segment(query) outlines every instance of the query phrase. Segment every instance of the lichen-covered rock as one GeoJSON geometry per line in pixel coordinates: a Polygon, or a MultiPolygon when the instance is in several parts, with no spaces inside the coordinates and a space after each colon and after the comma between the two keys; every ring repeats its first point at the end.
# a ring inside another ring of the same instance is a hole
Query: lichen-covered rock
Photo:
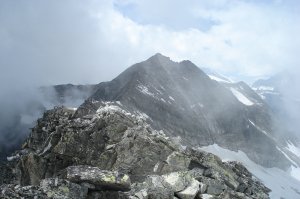
{"type": "Polygon", "coordinates": [[[85,199],[87,196],[88,190],[85,186],[81,186],[78,184],[73,183],[66,180],[55,178],[49,178],[42,180],[40,184],[40,187],[43,191],[49,198],[62,199],[70,198],[75,199],[85,199]]]}
{"type": "Polygon", "coordinates": [[[129,176],[126,174],[121,173],[116,171],[111,171],[101,170],[98,168],[85,165],[81,165],[83,166],[71,166],[67,168],[63,171],[63,175],[60,177],[62,177],[72,182],[78,183],[85,182],[86,182],[95,186],[93,189],[103,190],[107,189],[108,190],[125,191],[129,191],[130,190],[131,182],[129,176]]]}

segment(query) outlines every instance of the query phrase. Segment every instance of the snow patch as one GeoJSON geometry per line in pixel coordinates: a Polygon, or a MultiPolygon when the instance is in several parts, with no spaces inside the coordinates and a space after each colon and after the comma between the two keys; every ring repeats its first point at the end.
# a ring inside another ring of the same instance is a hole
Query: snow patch
{"type": "Polygon", "coordinates": [[[159,99],[165,103],[168,103],[162,98],[159,99]]]}
{"type": "Polygon", "coordinates": [[[254,127],[263,133],[268,136],[268,133],[267,132],[263,130],[259,127],[253,122],[250,120],[248,120],[254,127]]]}
{"type": "Polygon", "coordinates": [[[105,104],[105,106],[99,108],[96,112],[100,114],[104,112],[113,112],[113,113],[118,111],[121,112],[122,112],[122,109],[118,106],[109,104],[105,104]]]}
{"type": "Polygon", "coordinates": [[[291,171],[290,170],[290,175],[299,181],[300,181],[300,168],[298,167],[296,167],[292,165],[290,169],[291,171]]]}
{"type": "Polygon", "coordinates": [[[146,113],[138,111],[133,112],[140,118],[146,120],[146,119],[150,119],[150,118],[146,113]]]}
{"type": "Polygon", "coordinates": [[[155,94],[151,93],[147,87],[143,85],[139,85],[138,84],[137,89],[144,94],[154,97],[155,97],[155,94]]]}
{"type": "Polygon", "coordinates": [[[216,76],[212,75],[208,75],[210,79],[214,80],[218,82],[229,83],[233,83],[231,82],[230,81],[216,76]]]}
{"type": "Polygon", "coordinates": [[[274,88],[273,87],[265,86],[258,86],[260,87],[256,87],[255,90],[268,91],[274,91],[274,88]]]}
{"type": "Polygon", "coordinates": [[[230,89],[233,94],[239,101],[245,105],[250,106],[252,106],[254,103],[245,96],[240,92],[233,88],[230,88],[230,89]]]}
{"type": "Polygon", "coordinates": [[[171,96],[169,96],[169,99],[173,101],[175,101],[175,99],[171,96]]]}

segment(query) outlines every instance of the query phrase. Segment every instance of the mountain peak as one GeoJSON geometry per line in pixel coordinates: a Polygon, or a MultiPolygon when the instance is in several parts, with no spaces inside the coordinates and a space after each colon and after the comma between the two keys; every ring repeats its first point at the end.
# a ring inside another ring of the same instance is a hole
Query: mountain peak
{"type": "Polygon", "coordinates": [[[155,54],[148,59],[148,60],[152,60],[165,61],[171,61],[170,57],[168,57],[160,53],[157,53],[155,54]]]}

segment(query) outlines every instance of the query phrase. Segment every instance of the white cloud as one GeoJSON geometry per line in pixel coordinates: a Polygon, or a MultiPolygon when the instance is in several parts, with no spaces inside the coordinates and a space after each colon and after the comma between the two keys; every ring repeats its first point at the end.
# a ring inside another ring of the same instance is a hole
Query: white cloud
{"type": "Polygon", "coordinates": [[[152,1],[148,0],[106,1],[39,1],[31,0],[16,4],[9,0],[1,1],[0,34],[1,47],[0,64],[1,70],[6,72],[0,75],[1,82],[19,82],[23,85],[28,84],[32,85],[62,83],[93,83],[110,80],[129,66],[148,57],[157,52],[161,52],[175,60],[189,59],[198,65],[208,67],[224,73],[242,77],[253,76],[265,76],[281,70],[288,66],[295,66],[299,64],[297,58],[300,44],[298,36],[300,32],[298,24],[299,14],[293,11],[297,5],[290,6],[278,1],[274,3],[259,3],[255,1],[199,1],[193,0],[188,3],[184,1],[152,1]]]}

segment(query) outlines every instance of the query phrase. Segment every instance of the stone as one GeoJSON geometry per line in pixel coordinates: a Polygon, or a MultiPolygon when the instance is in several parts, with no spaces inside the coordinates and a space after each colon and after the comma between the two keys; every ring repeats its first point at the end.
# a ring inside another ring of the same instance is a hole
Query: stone
{"type": "Polygon", "coordinates": [[[216,184],[210,184],[212,185],[208,185],[206,193],[213,195],[218,195],[223,192],[224,188],[223,190],[223,186],[216,184]]]}
{"type": "Polygon", "coordinates": [[[199,197],[201,199],[212,199],[215,197],[213,195],[209,194],[200,194],[199,197]]]}
{"type": "Polygon", "coordinates": [[[120,191],[128,191],[130,190],[131,182],[129,176],[120,172],[114,171],[110,171],[102,170],[96,167],[86,166],[88,165],[83,165],[81,166],[71,166],[67,168],[63,171],[62,177],[72,182],[80,183],[82,182],[86,182],[95,186],[95,189],[103,190],[104,189],[120,191]]]}
{"type": "Polygon", "coordinates": [[[55,178],[49,178],[41,181],[40,186],[43,191],[49,198],[62,199],[68,198],[77,199],[85,199],[87,196],[88,190],[86,187],[70,182],[66,180],[55,178]]]}
{"type": "Polygon", "coordinates": [[[176,196],[178,196],[178,198],[183,199],[194,199],[197,194],[199,190],[199,186],[200,184],[197,180],[193,179],[190,185],[183,190],[179,192],[176,193],[176,196]]]}
{"type": "Polygon", "coordinates": [[[207,185],[201,182],[200,181],[199,188],[200,186],[199,193],[201,193],[202,194],[206,192],[207,188],[207,185]]]}

